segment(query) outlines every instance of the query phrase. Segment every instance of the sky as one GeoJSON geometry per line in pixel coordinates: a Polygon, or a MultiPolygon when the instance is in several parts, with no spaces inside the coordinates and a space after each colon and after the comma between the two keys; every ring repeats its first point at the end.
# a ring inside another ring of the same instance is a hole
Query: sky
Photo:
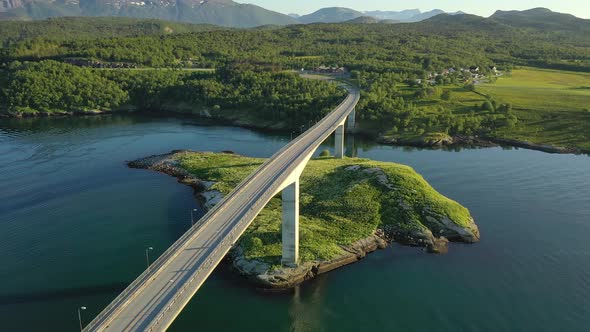
{"type": "Polygon", "coordinates": [[[461,11],[482,16],[491,16],[497,9],[506,10],[521,10],[539,7],[545,7],[554,11],[573,14],[578,17],[590,19],[590,0],[496,0],[492,1],[476,0],[417,0],[413,1],[379,0],[237,0],[237,2],[254,4],[272,10],[284,13],[308,14],[321,8],[328,7],[345,7],[354,9],[359,11],[376,10],[390,10],[395,11],[418,8],[423,11],[428,11],[434,9],[440,9],[450,12],[461,11]]]}

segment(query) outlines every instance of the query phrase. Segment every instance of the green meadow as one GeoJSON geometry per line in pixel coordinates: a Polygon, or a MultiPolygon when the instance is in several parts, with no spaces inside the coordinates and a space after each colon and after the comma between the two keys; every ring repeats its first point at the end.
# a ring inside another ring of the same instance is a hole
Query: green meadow
{"type": "Polygon", "coordinates": [[[585,150],[590,152],[590,73],[560,71],[552,70],[527,68],[514,70],[509,76],[499,78],[495,83],[482,84],[477,86],[477,91],[495,99],[500,103],[512,103],[514,113],[519,119],[518,124],[511,128],[503,128],[496,131],[493,135],[502,138],[516,139],[541,144],[548,144],[585,150]]]}
{"type": "MultiPolygon", "coordinates": [[[[429,232],[440,234],[440,225],[432,223],[432,219],[448,218],[458,226],[467,229],[477,229],[468,210],[456,202],[440,194],[409,166],[354,158],[338,159],[328,157],[309,161],[300,180],[300,252],[302,262],[328,260],[343,253],[342,246],[349,245],[372,234],[379,228],[391,228],[409,234],[429,232]],[[385,177],[394,190],[380,182],[380,176],[385,177]]],[[[198,178],[215,182],[211,189],[227,194],[264,162],[264,159],[244,157],[232,154],[187,152],[176,156],[180,166],[198,178]]],[[[275,265],[280,264],[281,250],[281,195],[271,200],[240,239],[240,243],[247,258],[260,260],[275,265]]]]}

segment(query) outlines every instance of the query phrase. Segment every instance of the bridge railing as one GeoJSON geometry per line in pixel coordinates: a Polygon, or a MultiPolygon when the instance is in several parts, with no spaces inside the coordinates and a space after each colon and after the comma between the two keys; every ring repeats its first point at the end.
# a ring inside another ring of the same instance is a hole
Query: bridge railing
{"type": "MultiPolygon", "coordinates": [[[[173,298],[166,303],[163,310],[158,316],[148,327],[145,331],[154,331],[165,316],[180,299],[185,293],[188,288],[191,287],[193,281],[203,274],[207,277],[223,258],[228,251],[232,248],[234,244],[248,227],[252,220],[258,215],[258,212],[268,203],[259,199],[265,191],[261,191],[257,195],[256,203],[241,217],[239,222],[235,225],[229,233],[214,250],[209,257],[204,265],[199,266],[195,272],[191,277],[174,296],[173,298]],[[222,252],[221,257],[217,257],[220,252],[222,252]]],[[[270,178],[264,182],[266,185],[272,182],[270,178]]],[[[283,167],[289,167],[287,165],[283,167]]]]}
{"type": "MultiPolygon", "coordinates": [[[[108,323],[117,312],[125,308],[134,297],[141,289],[145,288],[149,280],[156,277],[171,260],[178,255],[181,250],[189,241],[189,239],[199,233],[212,220],[214,216],[221,212],[226,207],[223,203],[229,201],[241,192],[244,186],[256,177],[277,157],[293,145],[299,142],[304,136],[300,136],[287,144],[266,161],[254,172],[245,179],[220,203],[215,206],[188,231],[184,234],[161,255],[150,267],[144,271],[98,315],[94,319],[83,331],[97,330],[101,325],[108,323]]],[[[342,107],[350,97],[350,94],[338,105],[336,109],[342,107]]],[[[319,125],[323,121],[320,121],[308,130],[319,125]]],[[[182,288],[187,288],[187,284],[182,288]]],[[[236,238],[231,241],[237,241],[236,238]]],[[[173,301],[177,300],[175,296],[173,301]]]]}
{"type": "MultiPolygon", "coordinates": [[[[174,296],[165,304],[164,308],[158,316],[148,327],[145,331],[155,331],[162,320],[165,316],[181,299],[189,287],[192,287],[192,282],[203,274],[207,277],[224,257],[238,239],[242,232],[246,230],[249,225],[255,218],[259,212],[268,203],[256,198],[256,202],[234,227],[227,237],[223,239],[221,243],[215,249],[211,254],[205,264],[200,266],[191,277],[174,296]],[[236,230],[240,229],[242,230],[236,237],[236,230]],[[220,251],[223,251],[221,257],[216,257],[220,251]],[[242,226],[243,222],[248,224],[242,226]]],[[[329,136],[329,134],[318,137],[310,146],[303,155],[309,152],[308,150],[313,150],[317,149],[316,145],[321,144],[326,138],[322,136],[329,136]]],[[[288,144],[276,153],[267,162],[271,161],[277,156],[294,144],[302,137],[300,137],[288,144]]],[[[282,183],[281,179],[278,181],[274,181],[268,191],[274,192],[282,183]]],[[[282,168],[286,168],[290,166],[291,162],[301,157],[301,155],[295,155],[293,159],[282,168]]],[[[346,98],[337,108],[343,107],[349,98],[346,98]]],[[[342,120],[340,118],[330,125],[333,126],[342,120]]],[[[258,173],[263,170],[262,166],[254,173],[258,173]]],[[[281,170],[282,178],[288,176],[281,170]]],[[[310,128],[310,130],[322,122],[321,120],[314,126],[310,128]]],[[[248,180],[241,183],[246,183],[251,180],[248,180]]],[[[267,180],[266,184],[272,181],[267,180]]],[[[231,193],[238,192],[236,190],[231,193]]],[[[230,199],[229,195],[226,199],[230,199]]]]}

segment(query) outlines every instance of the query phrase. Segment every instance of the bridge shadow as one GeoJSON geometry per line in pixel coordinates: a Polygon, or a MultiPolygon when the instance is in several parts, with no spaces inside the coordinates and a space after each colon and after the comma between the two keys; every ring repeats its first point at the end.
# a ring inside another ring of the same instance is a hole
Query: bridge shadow
{"type": "Polygon", "coordinates": [[[89,296],[110,294],[123,292],[122,291],[130,284],[126,282],[118,282],[114,283],[93,286],[64,289],[44,291],[37,291],[34,293],[20,293],[4,295],[0,296],[0,306],[37,302],[49,302],[71,298],[85,297],[89,296]]]}

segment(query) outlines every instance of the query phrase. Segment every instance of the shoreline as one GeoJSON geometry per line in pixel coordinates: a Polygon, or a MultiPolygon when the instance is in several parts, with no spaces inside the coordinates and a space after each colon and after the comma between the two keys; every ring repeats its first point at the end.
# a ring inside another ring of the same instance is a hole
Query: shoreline
{"type": "MultiPolygon", "coordinates": [[[[412,247],[422,247],[425,251],[435,254],[445,254],[448,250],[447,246],[450,241],[468,243],[473,243],[479,241],[479,233],[467,234],[453,226],[446,225],[449,232],[445,232],[446,237],[442,236],[437,238],[431,231],[421,231],[405,232],[395,228],[379,228],[372,234],[349,245],[341,245],[342,253],[334,258],[323,261],[316,260],[303,263],[294,268],[286,267],[274,268],[267,263],[257,260],[249,260],[245,256],[239,242],[231,250],[226,257],[233,269],[262,289],[281,290],[290,289],[321,274],[326,273],[361,260],[374,251],[387,248],[393,242],[412,247]]],[[[167,154],[150,156],[133,161],[126,162],[128,167],[159,172],[176,178],[179,183],[190,186],[193,190],[193,195],[205,211],[209,211],[212,207],[223,199],[223,194],[214,190],[210,190],[214,183],[205,179],[198,179],[185,170],[179,167],[177,161],[174,159],[177,155],[194,151],[182,150],[175,150],[167,154]]],[[[229,150],[222,153],[235,154],[229,150]]]]}
{"type": "MultiPolygon", "coordinates": [[[[486,148],[493,147],[507,147],[520,148],[554,154],[586,154],[590,155],[590,152],[579,148],[572,148],[557,146],[549,144],[541,144],[513,139],[484,136],[480,137],[474,136],[450,136],[448,140],[441,140],[429,142],[414,140],[406,140],[382,136],[376,136],[361,130],[354,130],[351,134],[363,136],[370,139],[377,143],[392,146],[424,148],[428,148],[435,149],[439,148],[468,147],[486,148]]],[[[180,115],[188,117],[218,121],[223,124],[249,129],[258,130],[264,132],[286,132],[296,129],[291,128],[283,123],[269,123],[266,121],[257,122],[239,119],[228,116],[213,117],[208,110],[204,108],[198,112],[185,112],[181,107],[176,110],[168,109],[164,112],[150,111],[139,111],[129,108],[130,109],[112,110],[97,110],[82,112],[62,112],[52,113],[22,114],[18,115],[12,114],[0,113],[0,118],[14,119],[49,118],[57,118],[77,116],[93,116],[123,114],[139,114],[160,115],[164,116],[171,115],[180,115]]]]}
{"type": "MultiPolygon", "coordinates": [[[[317,276],[356,262],[362,259],[368,254],[379,249],[384,249],[390,244],[384,238],[375,234],[347,246],[341,246],[345,253],[327,261],[306,262],[295,268],[284,267],[270,271],[270,266],[266,263],[254,260],[249,260],[244,257],[242,248],[237,244],[226,256],[234,270],[263,289],[285,290],[290,289],[317,276]]],[[[192,151],[182,150],[175,150],[167,154],[150,156],[133,161],[127,162],[127,167],[155,171],[176,178],[178,182],[193,188],[193,195],[207,212],[224,197],[221,193],[209,190],[213,183],[205,180],[195,178],[186,171],[176,166],[171,159],[177,154],[192,151]]]]}

